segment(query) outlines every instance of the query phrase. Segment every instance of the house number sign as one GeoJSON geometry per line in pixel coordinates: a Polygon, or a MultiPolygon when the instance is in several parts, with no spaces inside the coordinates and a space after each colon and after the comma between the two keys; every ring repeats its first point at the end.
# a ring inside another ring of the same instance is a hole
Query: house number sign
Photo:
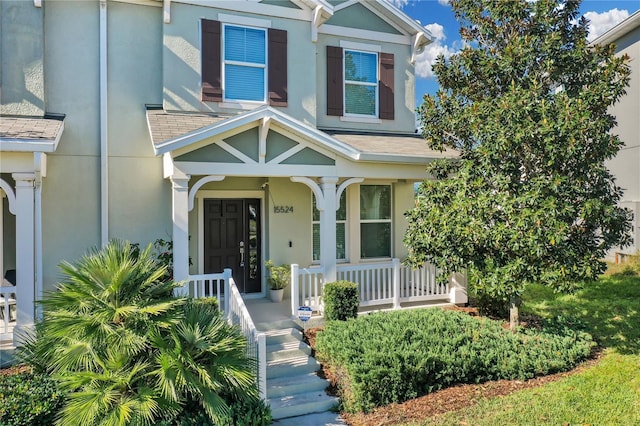
{"type": "Polygon", "coordinates": [[[293,213],[294,209],[293,206],[274,206],[274,213],[278,214],[281,213],[285,214],[289,213],[293,213]]]}

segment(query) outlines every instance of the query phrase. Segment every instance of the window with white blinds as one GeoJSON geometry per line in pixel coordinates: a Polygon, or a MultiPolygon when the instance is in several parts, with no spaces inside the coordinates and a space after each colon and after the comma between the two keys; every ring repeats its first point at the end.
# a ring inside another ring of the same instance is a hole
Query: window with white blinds
{"type": "Polygon", "coordinates": [[[266,30],[262,29],[229,25],[225,24],[223,32],[223,59],[224,99],[231,101],[249,101],[266,102],[267,40],[266,30]]]}

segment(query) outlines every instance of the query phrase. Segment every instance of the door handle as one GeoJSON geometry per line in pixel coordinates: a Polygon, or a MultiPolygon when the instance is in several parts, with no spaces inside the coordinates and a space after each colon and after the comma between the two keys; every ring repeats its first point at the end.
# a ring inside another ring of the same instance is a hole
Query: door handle
{"type": "Polygon", "coordinates": [[[244,267],[244,256],[245,252],[244,245],[244,241],[240,241],[239,244],[240,250],[239,248],[240,256],[240,267],[244,267]]]}

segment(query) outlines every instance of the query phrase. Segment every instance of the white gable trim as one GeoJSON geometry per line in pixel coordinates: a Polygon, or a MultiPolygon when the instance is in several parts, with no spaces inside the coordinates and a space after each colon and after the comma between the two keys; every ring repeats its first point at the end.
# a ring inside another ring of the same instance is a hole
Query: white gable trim
{"type": "Polygon", "coordinates": [[[231,0],[173,0],[171,2],[195,5],[234,11],[274,17],[307,21],[312,21],[312,10],[299,10],[259,3],[253,1],[231,0]]]}
{"type": "Polygon", "coordinates": [[[332,35],[342,37],[357,38],[371,41],[384,42],[408,45],[411,44],[411,36],[407,35],[399,35],[367,30],[351,28],[326,24],[322,24],[319,29],[319,32],[323,34],[332,35]]]}

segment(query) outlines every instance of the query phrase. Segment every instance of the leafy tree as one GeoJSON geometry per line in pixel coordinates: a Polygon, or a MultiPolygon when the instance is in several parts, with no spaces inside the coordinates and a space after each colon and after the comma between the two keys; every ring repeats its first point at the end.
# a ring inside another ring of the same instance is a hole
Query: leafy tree
{"type": "Polygon", "coordinates": [[[409,262],[416,265],[428,260],[446,273],[466,269],[477,278],[478,289],[489,296],[509,301],[512,330],[517,326],[520,295],[528,284],[536,282],[550,286],[558,291],[571,291],[581,280],[594,280],[606,268],[602,259],[612,246],[629,244],[630,212],[617,206],[621,191],[603,162],[614,157],[623,144],[618,137],[610,133],[616,122],[607,109],[624,95],[629,78],[628,57],[615,57],[613,46],[590,46],[586,39],[588,21],[578,17],[579,0],[536,0],[451,0],[453,10],[461,25],[461,34],[466,46],[448,59],[439,56],[433,68],[441,87],[435,96],[426,95],[419,111],[423,136],[433,149],[456,149],[460,155],[458,161],[433,163],[428,170],[434,178],[421,183],[415,208],[406,214],[410,224],[404,240],[410,248],[409,262]]]}
{"type": "Polygon", "coordinates": [[[63,263],[64,280],[41,302],[44,308],[44,321],[37,323],[35,335],[25,346],[20,356],[37,370],[47,373],[59,380],[68,396],[57,423],[67,425],[150,425],[163,418],[173,418],[186,407],[197,405],[215,423],[229,415],[229,397],[236,401],[256,395],[252,372],[254,364],[245,354],[245,340],[238,330],[224,322],[214,304],[172,297],[170,292],[180,284],[165,280],[166,268],[158,265],[151,254],[151,246],[141,251],[129,243],[113,241],[100,250],[94,250],[74,264],[63,263]]]}

